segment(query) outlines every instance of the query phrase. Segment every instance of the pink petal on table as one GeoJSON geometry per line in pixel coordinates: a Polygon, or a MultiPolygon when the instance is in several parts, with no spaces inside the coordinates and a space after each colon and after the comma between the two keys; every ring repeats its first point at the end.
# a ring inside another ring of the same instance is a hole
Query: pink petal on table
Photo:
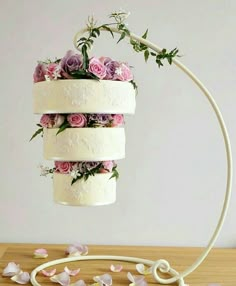
{"type": "Polygon", "coordinates": [[[110,270],[113,272],[121,272],[123,268],[123,266],[121,265],[113,265],[113,263],[110,267],[110,270]]]}
{"type": "Polygon", "coordinates": [[[73,286],[86,286],[85,282],[83,281],[85,280],[79,280],[73,284],[75,285],[73,286]]]}
{"type": "Polygon", "coordinates": [[[104,274],[100,276],[96,276],[92,279],[96,282],[101,286],[111,286],[112,284],[112,278],[110,274],[104,274]]]}
{"type": "Polygon", "coordinates": [[[75,276],[80,272],[80,268],[79,268],[75,270],[71,270],[66,266],[64,269],[64,270],[67,274],[71,276],[75,276]]]}
{"type": "Polygon", "coordinates": [[[73,245],[69,245],[66,250],[65,253],[67,255],[71,254],[72,253],[77,252],[77,248],[73,245]]]}
{"type": "Polygon", "coordinates": [[[145,286],[147,285],[147,281],[146,283],[144,276],[138,276],[132,275],[129,271],[127,274],[127,278],[133,283],[128,284],[131,286],[145,286]]]}
{"type": "Polygon", "coordinates": [[[74,244],[79,252],[82,254],[80,255],[87,255],[88,253],[88,247],[86,245],[82,245],[82,244],[77,243],[75,244],[74,244]]]}
{"type": "Polygon", "coordinates": [[[44,276],[49,277],[53,276],[56,272],[56,269],[51,269],[53,270],[45,271],[47,270],[42,270],[41,272],[44,276]]]}
{"type": "Polygon", "coordinates": [[[12,277],[11,276],[11,280],[12,280],[19,284],[27,284],[30,280],[30,276],[28,272],[23,272],[21,273],[20,273],[12,277]]]}
{"type": "Polygon", "coordinates": [[[67,255],[74,256],[87,255],[88,253],[88,247],[85,245],[83,245],[79,243],[74,243],[76,244],[69,245],[66,250],[67,251],[65,251],[67,255]]]}
{"type": "Polygon", "coordinates": [[[8,264],[3,271],[2,275],[7,277],[11,277],[15,275],[20,273],[21,271],[19,264],[17,266],[16,263],[12,262],[9,262],[8,264]]]}
{"type": "Polygon", "coordinates": [[[68,286],[70,283],[70,276],[65,272],[63,272],[57,275],[55,275],[49,279],[53,282],[54,282],[58,283],[63,286],[68,286]]]}
{"type": "Polygon", "coordinates": [[[140,274],[147,275],[152,273],[152,267],[148,267],[143,264],[139,263],[141,264],[136,264],[136,269],[140,274]]]}
{"type": "Polygon", "coordinates": [[[48,257],[48,254],[46,249],[36,249],[34,252],[34,258],[44,258],[48,257]]]}

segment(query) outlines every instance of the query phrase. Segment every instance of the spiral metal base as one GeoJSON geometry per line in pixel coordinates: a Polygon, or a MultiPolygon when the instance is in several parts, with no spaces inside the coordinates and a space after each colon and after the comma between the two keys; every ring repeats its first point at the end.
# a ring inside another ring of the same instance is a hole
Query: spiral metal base
{"type": "Polygon", "coordinates": [[[166,260],[162,259],[155,261],[132,257],[118,256],[108,256],[98,255],[94,256],[88,255],[90,256],[83,256],[75,257],[60,259],[45,263],[39,266],[32,271],[31,276],[31,284],[34,286],[40,286],[36,279],[36,276],[38,272],[48,267],[64,263],[72,262],[76,261],[97,260],[107,260],[124,261],[134,263],[142,263],[150,267],[152,267],[152,274],[155,281],[161,284],[169,284],[169,283],[168,279],[162,278],[158,274],[163,273],[170,275],[169,276],[176,281],[176,285],[181,286],[185,286],[184,279],[180,277],[179,278],[179,274],[175,269],[171,268],[170,264],[166,260]]]}

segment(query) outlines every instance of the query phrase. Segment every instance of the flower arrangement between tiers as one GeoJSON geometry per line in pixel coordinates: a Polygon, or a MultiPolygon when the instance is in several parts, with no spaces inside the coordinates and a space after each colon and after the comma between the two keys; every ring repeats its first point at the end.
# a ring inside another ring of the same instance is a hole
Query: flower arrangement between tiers
{"type": "Polygon", "coordinates": [[[31,136],[30,141],[38,135],[43,133],[43,128],[59,128],[57,134],[61,133],[67,128],[80,128],[89,127],[93,128],[104,127],[119,127],[124,125],[124,116],[121,114],[89,114],[75,113],[70,114],[44,114],[41,116],[40,123],[36,125],[40,128],[31,136]]]}
{"type": "Polygon", "coordinates": [[[117,164],[113,161],[88,162],[88,161],[75,162],[55,161],[55,167],[50,169],[50,168],[40,165],[41,172],[41,176],[46,176],[49,174],[53,174],[54,172],[62,174],[70,174],[72,178],[72,180],[71,185],[72,185],[78,180],[83,178],[85,181],[90,177],[88,176],[93,176],[96,174],[111,173],[111,178],[109,179],[114,178],[118,179],[119,175],[118,171],[117,170],[117,164]]]}

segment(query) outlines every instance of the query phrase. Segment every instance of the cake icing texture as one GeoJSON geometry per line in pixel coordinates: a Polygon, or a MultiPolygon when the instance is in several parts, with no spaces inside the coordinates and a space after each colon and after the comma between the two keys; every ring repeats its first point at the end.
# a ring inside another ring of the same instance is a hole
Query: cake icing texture
{"type": "Polygon", "coordinates": [[[115,178],[111,178],[112,173],[101,174],[97,174],[91,177],[87,180],[80,180],[76,181],[73,185],[71,185],[72,177],[68,174],[64,174],[54,173],[53,179],[54,191],[54,201],[60,204],[66,205],[79,206],[91,206],[111,204],[115,202],[116,198],[116,182],[115,178]]]}
{"type": "Polygon", "coordinates": [[[125,157],[125,133],[124,128],[68,128],[64,130],[64,131],[57,135],[55,134],[58,132],[58,128],[44,128],[43,136],[44,146],[44,155],[45,159],[51,160],[72,161],[100,161],[121,159],[125,157]]]}
{"type": "Polygon", "coordinates": [[[91,80],[81,79],[77,80],[75,79],[71,80],[66,80],[46,81],[35,83],[33,87],[33,95],[34,113],[71,113],[75,112],[86,113],[112,113],[116,114],[120,113],[125,114],[133,114],[135,111],[135,103],[136,91],[130,82],[126,82],[106,80],[91,80]]]}

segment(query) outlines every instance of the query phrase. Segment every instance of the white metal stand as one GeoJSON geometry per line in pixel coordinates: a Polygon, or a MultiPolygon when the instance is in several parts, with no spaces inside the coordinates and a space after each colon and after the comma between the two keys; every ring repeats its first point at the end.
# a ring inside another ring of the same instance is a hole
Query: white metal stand
{"type": "MultiPolygon", "coordinates": [[[[227,179],[226,190],[223,207],[217,226],[206,248],[193,264],[181,273],[179,273],[171,267],[167,261],[162,259],[155,261],[147,260],[139,258],[120,256],[84,256],[61,259],[55,260],[41,265],[32,271],[31,276],[31,283],[35,286],[41,286],[36,280],[37,273],[45,268],[58,264],[74,261],[91,260],[116,260],[137,263],[142,263],[149,266],[152,266],[152,275],[157,282],[161,284],[170,284],[175,282],[180,286],[185,286],[183,278],[185,277],[195,270],[205,259],[212,248],[216,240],[223,225],[229,205],[232,185],[232,175],[233,171],[231,150],[230,141],[224,121],[220,111],[215,101],[210,93],[200,80],[186,67],[177,60],[173,58],[173,63],[178,67],[196,84],[206,97],[214,111],[223,135],[227,160],[227,179]],[[171,277],[166,279],[159,276],[159,272],[168,273],[171,277]]],[[[129,37],[147,46],[154,51],[159,53],[162,49],[151,42],[141,37],[131,33],[129,37]]],[[[77,40],[80,36],[88,31],[88,27],[75,34],[74,44],[77,49],[77,40]]],[[[115,33],[122,34],[118,29],[110,27],[111,30],[115,33]]]]}

